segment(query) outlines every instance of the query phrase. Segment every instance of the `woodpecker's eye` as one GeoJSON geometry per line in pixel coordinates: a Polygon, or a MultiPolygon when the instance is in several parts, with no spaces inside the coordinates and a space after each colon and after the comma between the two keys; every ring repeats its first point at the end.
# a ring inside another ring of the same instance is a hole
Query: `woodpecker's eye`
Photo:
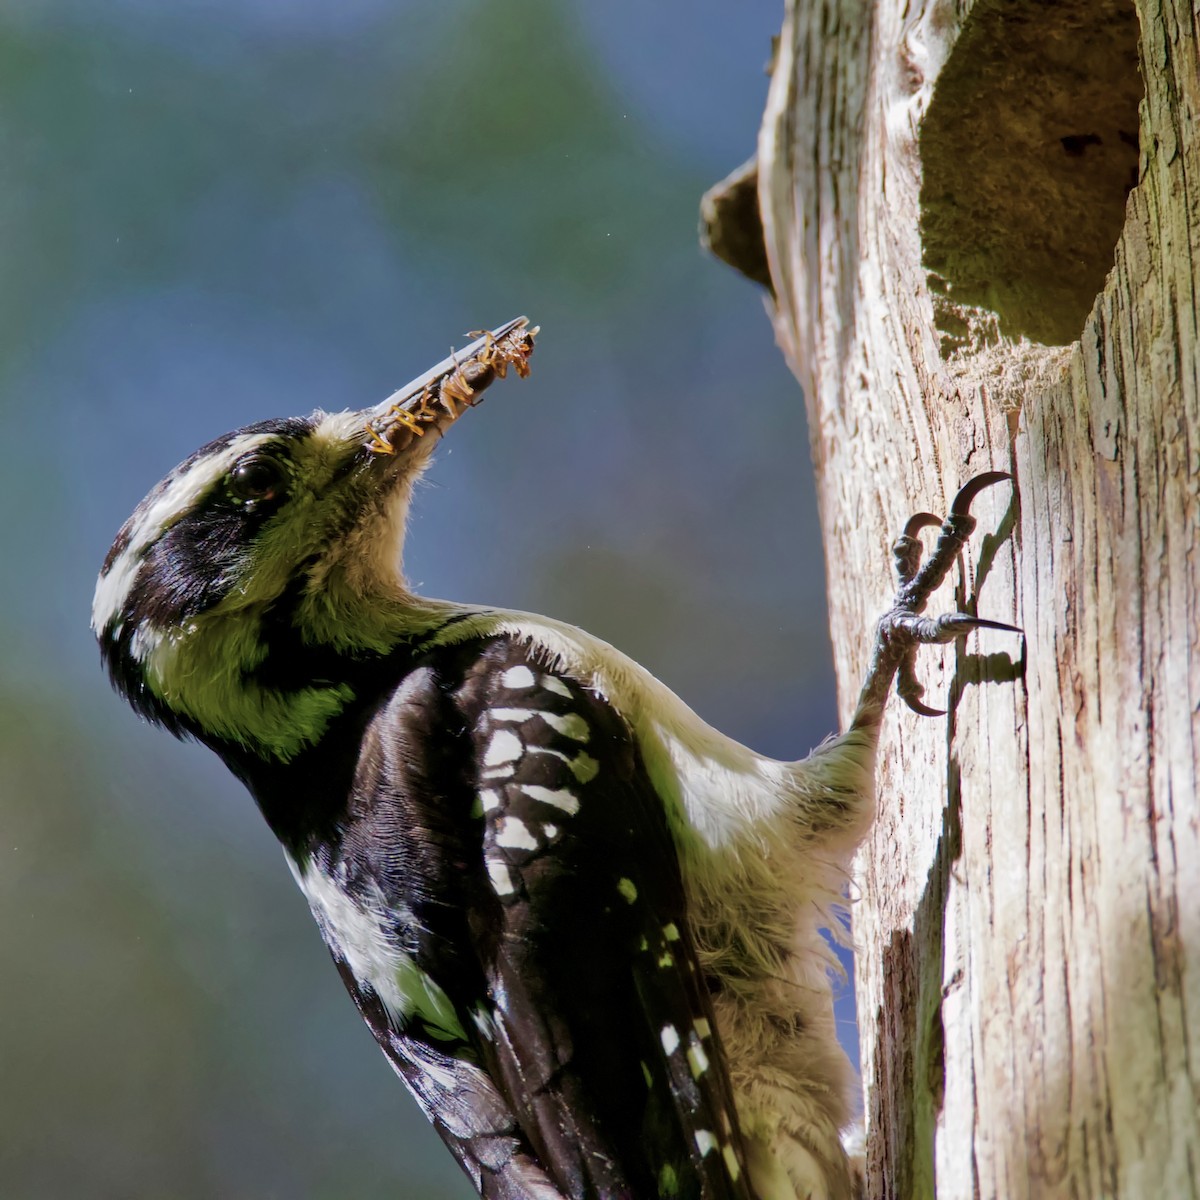
{"type": "Polygon", "coordinates": [[[285,479],[283,468],[276,459],[263,455],[249,455],[236,463],[229,475],[228,488],[231,495],[236,501],[244,503],[259,503],[273,499],[280,495],[284,489],[285,479]]]}

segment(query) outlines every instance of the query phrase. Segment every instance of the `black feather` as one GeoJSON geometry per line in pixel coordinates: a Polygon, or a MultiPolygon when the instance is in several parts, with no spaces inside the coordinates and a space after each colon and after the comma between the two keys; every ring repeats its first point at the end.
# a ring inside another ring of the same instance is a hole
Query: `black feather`
{"type": "Polygon", "coordinates": [[[371,695],[369,687],[319,744],[284,771],[229,754],[291,853],[364,903],[385,903],[389,938],[454,1002],[461,1038],[414,1015],[398,1020],[331,945],[346,984],[385,1053],[483,1196],[604,1197],[669,1195],[707,1200],[749,1200],[740,1135],[707,989],[688,933],[682,876],[665,814],[628,727],[611,706],[581,682],[549,674],[524,643],[499,636],[389,660],[398,685],[371,695]]]}

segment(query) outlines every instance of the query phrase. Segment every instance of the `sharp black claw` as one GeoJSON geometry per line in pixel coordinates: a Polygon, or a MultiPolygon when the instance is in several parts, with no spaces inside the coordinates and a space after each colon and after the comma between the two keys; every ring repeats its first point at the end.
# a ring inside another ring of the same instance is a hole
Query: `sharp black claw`
{"type": "Polygon", "coordinates": [[[919,512],[910,517],[904,528],[904,537],[914,538],[922,529],[933,526],[939,527],[943,524],[942,519],[933,514],[926,512],[919,512]]]}
{"type": "Polygon", "coordinates": [[[986,628],[1009,632],[1023,633],[1023,629],[1013,625],[996,621],[976,617],[972,618],[975,628],[986,628]]]}
{"type": "Polygon", "coordinates": [[[946,578],[976,524],[968,509],[980,492],[994,484],[1014,479],[1004,471],[988,471],[975,476],[960,488],[944,521],[925,511],[911,516],[891,549],[900,585],[891,610],[880,622],[872,664],[862,690],[854,720],[854,728],[876,727],[893,680],[896,692],[910,710],[923,717],[944,717],[946,711],[934,708],[920,700],[924,690],[916,676],[915,663],[917,645],[947,643],[980,628],[1023,634],[1019,626],[954,612],[931,619],[921,616],[931,594],[946,578]],[[936,543],[922,563],[925,548],[917,535],[929,526],[941,526],[936,543]]]}
{"type": "Polygon", "coordinates": [[[950,509],[951,515],[964,516],[968,514],[970,505],[981,491],[994,484],[1013,479],[1010,473],[999,471],[992,471],[979,474],[963,485],[955,497],[950,509]]]}
{"type": "Polygon", "coordinates": [[[933,717],[944,715],[942,711],[933,708],[923,703],[922,698],[924,688],[917,678],[915,667],[915,646],[909,648],[898,665],[897,693],[911,710],[919,715],[933,717]]]}
{"type": "Polygon", "coordinates": [[[925,704],[921,701],[912,697],[902,696],[908,708],[919,715],[927,717],[938,717],[946,715],[946,710],[941,710],[933,708],[925,704]]]}

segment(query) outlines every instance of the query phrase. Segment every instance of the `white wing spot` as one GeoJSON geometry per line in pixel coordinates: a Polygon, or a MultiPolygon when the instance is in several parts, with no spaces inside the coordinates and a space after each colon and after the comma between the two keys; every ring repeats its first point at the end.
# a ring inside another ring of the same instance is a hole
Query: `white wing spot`
{"type": "Polygon", "coordinates": [[[505,895],[512,894],[515,890],[509,869],[505,863],[489,858],[486,862],[487,871],[494,891],[499,895],[505,895]]]}
{"type": "Polygon", "coordinates": [[[586,753],[582,752],[574,758],[568,761],[568,765],[577,780],[581,783],[588,783],[596,776],[599,770],[599,762],[586,753]]]}
{"type": "Polygon", "coordinates": [[[516,734],[508,730],[499,730],[494,733],[483,758],[484,767],[517,761],[523,753],[523,744],[516,734]]]}
{"type": "Polygon", "coordinates": [[[536,710],[520,708],[501,707],[490,709],[488,715],[494,721],[499,722],[521,724],[527,721],[537,714],[536,710]]]}
{"type": "Polygon", "coordinates": [[[478,793],[478,797],[481,813],[497,811],[501,806],[501,799],[499,795],[495,790],[489,789],[483,789],[478,793]]]}
{"type": "Polygon", "coordinates": [[[519,665],[510,668],[503,673],[500,678],[501,685],[505,688],[511,690],[527,689],[535,684],[536,680],[532,671],[524,665],[519,665]]]}
{"type": "Polygon", "coordinates": [[[571,698],[572,692],[565,682],[554,676],[544,675],[541,680],[542,686],[549,691],[564,697],[571,698]]]}
{"type": "Polygon", "coordinates": [[[586,784],[596,777],[599,771],[599,762],[584,751],[572,757],[555,748],[533,746],[528,748],[530,753],[549,754],[563,761],[568,767],[578,782],[586,784]]]}
{"type": "Polygon", "coordinates": [[[722,1154],[726,1168],[731,1179],[736,1182],[740,1178],[741,1169],[735,1153],[731,1145],[726,1144],[722,1148],[722,1154]]]}
{"type": "Polygon", "coordinates": [[[717,1149],[717,1139],[711,1131],[702,1129],[697,1129],[694,1135],[698,1151],[702,1157],[717,1149]]]}
{"type": "Polygon", "coordinates": [[[668,1056],[674,1053],[677,1049],[680,1043],[679,1035],[674,1025],[668,1024],[663,1026],[661,1033],[661,1040],[664,1051],[668,1056]]]}
{"type": "Polygon", "coordinates": [[[547,840],[552,840],[558,835],[559,831],[558,827],[550,822],[543,825],[543,833],[547,840]]]}
{"type": "Polygon", "coordinates": [[[534,850],[538,848],[538,843],[522,820],[515,817],[504,817],[499,821],[495,842],[500,847],[527,850],[534,850]]]}
{"type": "Polygon", "coordinates": [[[636,886],[631,879],[622,877],[618,882],[617,887],[619,892],[626,901],[631,904],[635,903],[638,897],[638,892],[636,886]]]}
{"type": "Polygon", "coordinates": [[[579,742],[587,742],[590,737],[590,729],[584,718],[577,714],[557,714],[546,712],[537,713],[552,729],[566,737],[579,742]]]}
{"type": "Polygon", "coordinates": [[[580,803],[578,798],[568,789],[551,789],[537,785],[521,785],[521,791],[531,799],[554,807],[569,815],[574,815],[579,811],[580,803]]]}

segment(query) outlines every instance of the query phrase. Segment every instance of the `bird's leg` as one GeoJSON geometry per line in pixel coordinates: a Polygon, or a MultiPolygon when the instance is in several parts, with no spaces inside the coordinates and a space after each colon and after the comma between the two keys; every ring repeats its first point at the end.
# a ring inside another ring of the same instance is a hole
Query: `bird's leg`
{"type": "Polygon", "coordinates": [[[879,621],[871,662],[850,729],[866,729],[878,726],[893,678],[897,679],[897,693],[913,711],[926,716],[944,715],[922,703],[923,688],[915,676],[916,649],[921,645],[948,643],[980,627],[1020,632],[1015,626],[956,612],[933,617],[921,616],[932,592],[942,583],[977,522],[969,513],[970,504],[982,489],[1012,477],[1003,472],[987,472],[974,477],[958,492],[944,521],[926,512],[911,517],[892,549],[900,585],[892,605],[879,621]],[[935,547],[923,563],[919,531],[934,524],[942,527],[935,547]]]}

